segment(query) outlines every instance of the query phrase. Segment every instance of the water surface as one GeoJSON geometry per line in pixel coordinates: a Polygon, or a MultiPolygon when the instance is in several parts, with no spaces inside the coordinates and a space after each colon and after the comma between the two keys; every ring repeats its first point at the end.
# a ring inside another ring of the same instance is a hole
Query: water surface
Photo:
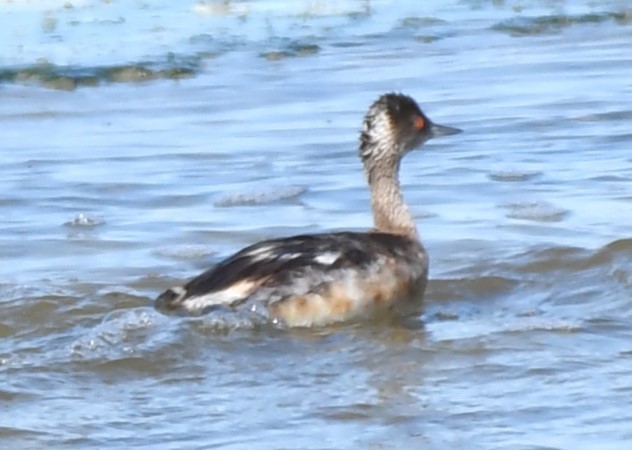
{"type": "Polygon", "coordinates": [[[632,8],[623,1],[428,2],[348,1],[283,2],[267,1],[186,2],[18,1],[0,1],[0,167],[0,259],[0,374],[0,442],[3,448],[137,448],[400,449],[404,448],[557,449],[628,449],[632,440],[629,400],[632,390],[632,131],[632,58],[632,8]],[[366,108],[379,94],[397,90],[414,96],[433,120],[464,129],[464,134],[431,142],[404,161],[401,179],[431,259],[431,277],[423,315],[406,323],[362,323],[317,330],[280,330],[232,317],[171,318],[153,311],[151,300],[166,287],[187,279],[243,246],[263,238],[336,229],[366,229],[371,223],[367,192],[356,153],[358,131],[366,108]]]}

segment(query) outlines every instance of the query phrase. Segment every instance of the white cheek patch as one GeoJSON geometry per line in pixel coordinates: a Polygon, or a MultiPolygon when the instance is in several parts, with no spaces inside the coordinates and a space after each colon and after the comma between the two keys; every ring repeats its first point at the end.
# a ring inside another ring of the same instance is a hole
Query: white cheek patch
{"type": "Polygon", "coordinates": [[[326,253],[320,254],[314,258],[314,261],[319,264],[324,265],[331,265],[336,261],[337,261],[341,254],[340,252],[328,252],[326,253]]]}

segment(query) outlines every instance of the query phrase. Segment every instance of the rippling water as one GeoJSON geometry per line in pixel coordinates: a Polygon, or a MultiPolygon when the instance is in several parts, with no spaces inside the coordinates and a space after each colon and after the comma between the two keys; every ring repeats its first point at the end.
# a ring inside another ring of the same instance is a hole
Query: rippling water
{"type": "Polygon", "coordinates": [[[3,169],[0,194],[0,306],[0,441],[2,448],[139,448],[400,449],[404,448],[557,449],[630,449],[632,413],[632,168],[632,7],[625,1],[422,2],[354,1],[260,1],[152,2],[17,0],[0,2],[0,164],[3,169]],[[465,129],[460,136],[434,141],[405,159],[402,176],[406,194],[431,257],[431,278],[423,316],[408,323],[363,323],[316,330],[277,330],[237,317],[172,318],[155,313],[150,302],[164,288],[187,279],[239,248],[260,238],[333,229],[365,229],[371,223],[367,192],[356,154],[357,135],[365,108],[384,91],[403,91],[415,97],[435,121],[465,129]]]}

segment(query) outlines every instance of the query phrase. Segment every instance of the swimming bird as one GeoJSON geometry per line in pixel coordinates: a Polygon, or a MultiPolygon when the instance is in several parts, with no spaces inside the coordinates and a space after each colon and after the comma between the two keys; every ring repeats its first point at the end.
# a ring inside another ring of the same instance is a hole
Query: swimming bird
{"type": "Polygon", "coordinates": [[[271,321],[290,327],[320,326],[374,315],[389,310],[408,312],[417,310],[421,304],[428,276],[428,256],[418,234],[413,218],[401,193],[399,178],[400,162],[405,155],[431,138],[459,133],[459,129],[433,123],[421,110],[413,98],[403,94],[389,93],[381,96],[371,105],[365,116],[359,142],[359,154],[370,190],[374,227],[366,232],[347,231],[293,236],[261,241],[243,249],[183,285],[169,288],[156,299],[155,306],[163,312],[190,315],[201,315],[217,309],[242,310],[260,314],[271,321]]]}

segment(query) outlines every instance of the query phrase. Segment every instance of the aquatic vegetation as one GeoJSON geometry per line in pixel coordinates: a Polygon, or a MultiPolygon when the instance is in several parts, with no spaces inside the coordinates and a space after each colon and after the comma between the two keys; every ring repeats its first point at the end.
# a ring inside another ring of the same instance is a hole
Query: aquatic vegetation
{"type": "Polygon", "coordinates": [[[201,57],[193,57],[164,62],[145,62],[123,65],[88,67],[64,66],[46,63],[14,68],[8,68],[0,69],[0,83],[37,84],[54,89],[65,90],[73,90],[82,86],[96,86],[102,83],[138,83],[158,79],[166,79],[177,80],[192,77],[200,69],[201,57]]]}
{"type": "Polygon", "coordinates": [[[513,36],[527,36],[553,34],[560,32],[562,29],[577,25],[588,24],[596,24],[611,21],[623,25],[632,23],[632,11],[617,12],[593,13],[578,15],[553,15],[534,17],[519,17],[508,19],[497,24],[492,27],[493,30],[507,33],[513,36]]]}

